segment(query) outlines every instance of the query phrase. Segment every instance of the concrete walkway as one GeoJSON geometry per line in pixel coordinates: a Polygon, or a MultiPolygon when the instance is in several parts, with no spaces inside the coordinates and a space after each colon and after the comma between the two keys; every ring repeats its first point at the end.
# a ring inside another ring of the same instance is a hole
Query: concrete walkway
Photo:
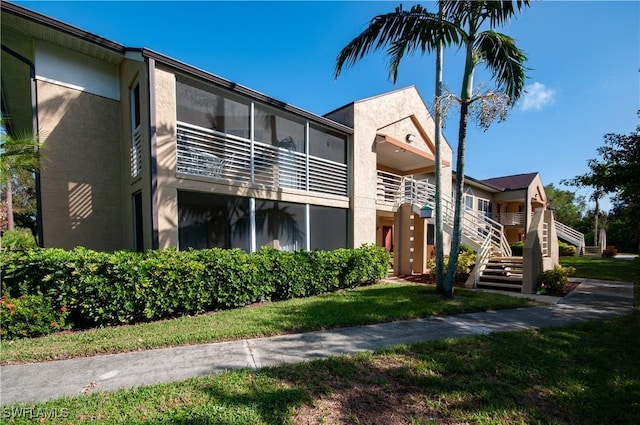
{"type": "Polygon", "coordinates": [[[22,365],[0,366],[0,403],[39,401],[97,391],[105,391],[163,382],[177,381],[196,376],[203,376],[240,368],[255,368],[325,358],[331,356],[374,350],[387,346],[413,343],[435,339],[460,337],[497,332],[566,325],[572,323],[631,313],[633,309],[633,285],[628,283],[590,280],[584,280],[573,292],[563,299],[543,298],[554,303],[538,307],[464,314],[440,318],[431,318],[282,336],[188,346],[22,365]]]}

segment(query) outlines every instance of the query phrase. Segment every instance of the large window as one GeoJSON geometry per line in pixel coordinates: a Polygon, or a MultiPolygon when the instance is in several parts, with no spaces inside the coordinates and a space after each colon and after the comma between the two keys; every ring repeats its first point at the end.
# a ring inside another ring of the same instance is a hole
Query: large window
{"type": "Polygon", "coordinates": [[[176,88],[177,93],[177,120],[209,129],[242,137],[249,138],[250,118],[250,110],[249,103],[195,81],[184,77],[178,76],[176,88]]]}
{"type": "Polygon", "coordinates": [[[309,149],[311,155],[341,163],[346,164],[346,137],[335,132],[310,126],[309,135],[309,149]]]}
{"type": "Polygon", "coordinates": [[[330,250],[347,247],[348,241],[348,210],[346,209],[318,206],[311,205],[310,210],[310,247],[313,251],[314,249],[323,250],[330,250]]]}
{"type": "Polygon", "coordinates": [[[183,250],[188,248],[201,249],[217,247],[222,248],[240,248],[249,252],[251,231],[250,227],[249,198],[244,198],[188,192],[178,192],[179,238],[179,248],[183,250]]]}
{"type": "Polygon", "coordinates": [[[305,126],[303,122],[297,121],[278,112],[273,109],[260,105],[255,105],[255,127],[254,136],[256,141],[298,152],[305,153],[305,126]]]}
{"type": "Polygon", "coordinates": [[[202,249],[217,247],[222,248],[241,248],[247,252],[251,251],[252,232],[255,231],[256,250],[266,245],[284,251],[295,251],[307,249],[307,243],[311,249],[329,250],[348,247],[348,209],[310,205],[308,217],[306,211],[308,207],[304,204],[259,199],[255,199],[255,211],[251,212],[249,198],[227,196],[183,191],[178,191],[179,249],[184,250],[189,248],[202,249]],[[308,227],[310,234],[305,234],[308,227]]]}
{"type": "Polygon", "coordinates": [[[305,205],[285,202],[262,200],[256,200],[255,214],[256,228],[256,244],[258,249],[264,246],[268,246],[285,251],[294,251],[301,250],[306,248],[305,239],[305,205]]]}

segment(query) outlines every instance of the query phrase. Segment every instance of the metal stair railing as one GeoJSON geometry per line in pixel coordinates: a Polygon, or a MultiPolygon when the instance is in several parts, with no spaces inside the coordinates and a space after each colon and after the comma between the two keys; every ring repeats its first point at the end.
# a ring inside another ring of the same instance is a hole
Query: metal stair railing
{"type": "MultiPolygon", "coordinates": [[[[512,254],[510,246],[504,234],[504,226],[488,217],[485,213],[464,209],[461,219],[461,228],[463,236],[475,243],[475,248],[479,248],[484,244],[486,240],[490,241],[487,245],[491,248],[498,250],[502,256],[511,256],[512,254]]],[[[435,185],[431,184],[428,180],[417,180],[410,176],[402,177],[400,192],[401,197],[397,201],[398,205],[404,203],[420,206],[427,205],[435,210],[435,185]]],[[[443,195],[442,203],[443,219],[445,225],[453,228],[454,215],[455,211],[454,202],[449,196],[443,195]]]]}
{"type": "MultiPolygon", "coordinates": [[[[461,230],[463,237],[472,242],[477,251],[474,284],[478,282],[480,274],[495,251],[499,252],[500,256],[507,257],[512,255],[511,248],[504,233],[504,226],[481,212],[464,209],[461,219],[461,230]]],[[[406,203],[421,209],[425,205],[435,209],[435,185],[430,183],[427,179],[416,179],[412,176],[401,176],[379,170],[377,180],[377,198],[379,202],[389,203],[396,207],[406,203]]],[[[454,223],[455,205],[451,197],[443,195],[442,200],[443,224],[453,230],[454,223]]]]}
{"type": "Polygon", "coordinates": [[[577,247],[577,255],[584,254],[585,244],[584,234],[560,222],[555,221],[555,225],[556,233],[559,238],[563,239],[577,247]]]}

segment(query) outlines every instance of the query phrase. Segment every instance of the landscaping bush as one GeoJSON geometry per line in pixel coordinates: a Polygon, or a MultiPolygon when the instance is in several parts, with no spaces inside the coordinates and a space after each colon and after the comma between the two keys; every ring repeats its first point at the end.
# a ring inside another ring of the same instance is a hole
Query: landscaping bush
{"type": "MultiPolygon", "coordinates": [[[[456,267],[456,272],[455,281],[458,282],[466,281],[466,280],[473,269],[475,265],[476,259],[476,253],[472,250],[460,250],[458,260],[456,267]]],[[[428,262],[428,267],[432,274],[435,273],[435,258],[431,258],[428,262]]],[[[447,270],[449,257],[445,255],[444,261],[444,265],[445,275],[447,270]]]]}
{"type": "Polygon", "coordinates": [[[255,254],[248,254],[238,249],[217,249],[177,251],[173,249],[149,251],[142,253],[123,251],[111,253],[97,252],[82,248],[66,251],[59,249],[35,249],[23,251],[4,251],[0,253],[0,272],[2,276],[2,291],[9,297],[40,294],[46,298],[54,311],[64,308],[69,310],[68,321],[76,328],[133,323],[221,309],[236,308],[260,301],[279,300],[308,296],[373,283],[387,275],[389,258],[383,247],[364,246],[357,249],[341,249],[333,251],[317,251],[283,252],[265,247],[255,254]]]}
{"type": "Polygon", "coordinates": [[[37,244],[35,240],[33,235],[29,229],[17,229],[15,230],[9,230],[5,231],[1,238],[0,245],[3,250],[13,250],[11,251],[29,249],[33,248],[37,248],[37,244]]]}
{"type": "Polygon", "coordinates": [[[577,248],[574,246],[570,244],[560,241],[558,241],[559,255],[560,256],[575,256],[576,254],[577,248]]]}
{"type": "Polygon", "coordinates": [[[54,308],[49,298],[40,293],[30,295],[25,295],[15,298],[5,295],[0,298],[0,337],[3,339],[12,339],[26,337],[33,337],[45,335],[66,328],[65,320],[68,313],[66,307],[54,308]]]}
{"type": "Polygon", "coordinates": [[[539,275],[537,283],[537,293],[542,294],[558,294],[565,288],[568,282],[568,276],[576,272],[573,267],[565,267],[558,265],[553,269],[545,271],[539,275]]]}
{"type": "Polygon", "coordinates": [[[515,256],[522,256],[523,254],[524,241],[519,241],[519,242],[515,242],[515,243],[511,245],[512,255],[515,256]]]}

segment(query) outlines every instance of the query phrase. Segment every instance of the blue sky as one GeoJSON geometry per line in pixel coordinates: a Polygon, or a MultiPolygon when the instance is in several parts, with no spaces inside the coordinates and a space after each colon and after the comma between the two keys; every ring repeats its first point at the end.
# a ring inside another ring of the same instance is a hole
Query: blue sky
{"type": "MultiPolygon", "coordinates": [[[[130,47],[146,47],[303,109],[321,115],[352,101],[410,85],[416,86],[427,104],[431,103],[434,95],[434,57],[417,55],[404,59],[395,85],[389,81],[384,52],[370,55],[335,79],[333,73],[336,55],[376,15],[393,11],[400,2],[356,1],[255,2],[231,1],[160,2],[16,1],[23,6],[130,47]]],[[[595,157],[606,133],[630,134],[639,123],[637,112],[640,108],[640,1],[533,1],[530,8],[500,30],[516,39],[518,45],[528,55],[528,92],[503,123],[494,123],[486,133],[471,124],[467,140],[466,175],[479,179],[539,171],[544,183],[561,187],[559,181],[587,172],[587,160],[595,157]]],[[[462,72],[462,52],[450,48],[445,54],[444,83],[456,94],[459,90],[462,72]]],[[[444,133],[454,150],[457,145],[457,112],[451,112],[444,133]]],[[[491,87],[489,75],[479,69],[475,81],[491,87]]],[[[435,2],[420,2],[434,12],[435,2]]],[[[406,9],[415,3],[402,2],[406,9]]]]}

